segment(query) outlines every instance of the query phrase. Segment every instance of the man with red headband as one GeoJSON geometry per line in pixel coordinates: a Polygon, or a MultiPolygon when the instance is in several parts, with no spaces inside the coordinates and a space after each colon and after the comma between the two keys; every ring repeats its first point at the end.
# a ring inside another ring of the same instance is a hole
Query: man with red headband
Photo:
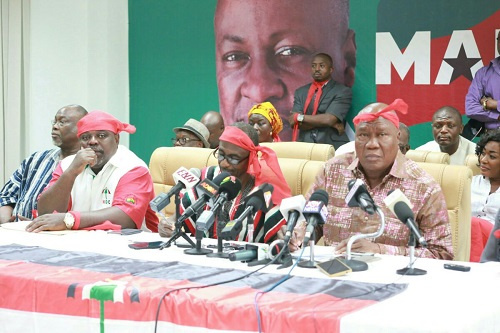
{"type": "MultiPolygon", "coordinates": [[[[291,191],[282,173],[276,156],[273,150],[267,147],[259,146],[257,132],[251,125],[244,123],[236,123],[231,126],[227,126],[220,138],[219,148],[213,152],[218,160],[218,167],[207,167],[202,172],[202,178],[212,179],[221,172],[226,171],[241,181],[243,187],[235,199],[226,203],[222,209],[222,215],[226,221],[234,220],[247,208],[242,204],[247,195],[256,187],[266,182],[273,186],[272,201],[274,205],[279,205],[282,199],[291,196],[291,191]]],[[[270,243],[275,239],[280,228],[287,223],[276,206],[264,215],[261,211],[256,213],[253,223],[253,241],[261,243],[270,243]]],[[[194,190],[189,190],[183,197],[180,210],[181,214],[193,202],[198,198],[194,190]]],[[[174,228],[172,222],[161,220],[159,228],[160,235],[168,237],[172,234],[174,228]]],[[[248,226],[245,219],[242,230],[236,240],[248,241],[248,226]]],[[[195,235],[195,223],[197,215],[185,221],[185,225],[191,233],[195,235]]],[[[209,233],[209,237],[217,237],[215,227],[209,233]]]]}
{"type": "Polygon", "coordinates": [[[40,196],[38,206],[40,216],[28,225],[26,229],[30,232],[38,232],[44,230],[87,229],[106,229],[139,228],[157,231],[158,220],[148,203],[154,198],[153,183],[147,165],[126,147],[119,145],[119,132],[135,133],[135,126],[121,122],[111,115],[100,111],[92,111],[77,123],[79,137],[82,148],[77,153],[62,160],[54,172],[52,179],[44,192],[40,196]]]}
{"type": "MultiPolygon", "coordinates": [[[[379,214],[369,215],[359,207],[353,208],[347,206],[345,199],[348,192],[348,181],[355,179],[362,179],[374,201],[386,216],[386,225],[383,234],[374,240],[362,239],[355,242],[352,247],[352,251],[400,255],[409,255],[408,244],[410,229],[396,218],[383,202],[390,190],[399,189],[404,192],[412,204],[416,222],[428,244],[428,248],[416,247],[416,257],[424,257],[444,259],[453,259],[453,252],[451,232],[444,196],[440,187],[433,178],[415,163],[404,156],[399,149],[399,120],[395,111],[407,113],[407,105],[400,98],[388,105],[381,103],[374,103],[367,106],[354,118],[355,130],[355,147],[356,155],[349,153],[333,158],[326,163],[324,171],[319,173],[310,193],[321,187],[329,193],[328,218],[322,229],[318,230],[319,236],[324,235],[325,244],[336,246],[336,251],[340,253],[345,251],[347,242],[351,236],[360,233],[371,233],[379,229],[380,223],[379,214]]],[[[304,226],[300,225],[296,230],[298,235],[303,235],[304,226]]],[[[297,246],[301,243],[295,239],[293,245],[297,246]]]]}
{"type": "Polygon", "coordinates": [[[293,135],[292,140],[295,141],[331,144],[336,148],[349,141],[344,129],[345,123],[345,118],[351,105],[352,93],[350,88],[332,79],[332,75],[334,71],[332,58],[327,54],[323,53],[319,53],[314,56],[311,65],[311,71],[313,82],[299,88],[295,91],[293,109],[288,120],[293,130],[293,135]]]}

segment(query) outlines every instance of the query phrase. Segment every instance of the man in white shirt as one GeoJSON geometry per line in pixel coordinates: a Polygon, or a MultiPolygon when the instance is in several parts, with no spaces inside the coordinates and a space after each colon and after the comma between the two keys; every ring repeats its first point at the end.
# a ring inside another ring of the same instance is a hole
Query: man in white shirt
{"type": "Polygon", "coordinates": [[[432,120],[432,132],[435,139],[415,149],[417,150],[434,151],[439,152],[439,151],[447,153],[450,155],[450,165],[465,165],[465,160],[467,155],[475,153],[476,144],[459,135],[462,133],[464,127],[461,115],[459,111],[453,107],[449,106],[443,106],[434,113],[432,120]]]}

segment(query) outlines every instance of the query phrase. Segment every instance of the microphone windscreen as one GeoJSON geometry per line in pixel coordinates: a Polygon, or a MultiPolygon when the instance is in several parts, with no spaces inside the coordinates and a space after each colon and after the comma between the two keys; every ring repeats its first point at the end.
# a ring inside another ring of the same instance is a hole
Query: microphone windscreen
{"type": "Polygon", "coordinates": [[[263,199],[263,196],[261,196],[255,195],[251,197],[246,204],[247,207],[252,206],[250,207],[254,207],[254,211],[262,210],[263,207],[265,202],[261,199],[263,199]]]}
{"type": "Polygon", "coordinates": [[[223,171],[225,172],[222,172],[218,175],[212,180],[215,185],[220,186],[222,182],[225,178],[230,177],[230,174],[231,173],[223,171]]]}
{"type": "Polygon", "coordinates": [[[324,205],[327,205],[328,203],[329,198],[328,197],[328,193],[323,189],[317,189],[311,196],[309,200],[312,201],[320,201],[324,203],[324,205]]]}
{"type": "Polygon", "coordinates": [[[414,219],[414,215],[411,209],[405,202],[401,201],[398,202],[394,204],[394,212],[400,221],[403,221],[405,224],[408,219],[414,219]]]}
{"type": "Polygon", "coordinates": [[[198,178],[200,178],[201,174],[201,170],[198,168],[193,168],[189,169],[190,172],[198,178]]]}
{"type": "Polygon", "coordinates": [[[242,185],[241,183],[236,177],[232,176],[227,176],[229,177],[224,178],[220,185],[218,193],[226,192],[227,194],[227,200],[232,200],[237,196],[241,189],[242,185]]]}

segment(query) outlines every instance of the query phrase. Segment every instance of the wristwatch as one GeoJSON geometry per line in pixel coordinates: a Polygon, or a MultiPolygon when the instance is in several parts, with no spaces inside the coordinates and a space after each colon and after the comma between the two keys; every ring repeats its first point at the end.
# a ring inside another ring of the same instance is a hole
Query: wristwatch
{"type": "Polygon", "coordinates": [[[71,230],[73,227],[75,223],[75,218],[73,214],[69,212],[67,212],[63,220],[65,224],[67,229],[71,230]]]}
{"type": "Polygon", "coordinates": [[[301,124],[302,123],[304,119],[304,115],[303,114],[299,114],[297,117],[298,124],[299,123],[301,124]]]}

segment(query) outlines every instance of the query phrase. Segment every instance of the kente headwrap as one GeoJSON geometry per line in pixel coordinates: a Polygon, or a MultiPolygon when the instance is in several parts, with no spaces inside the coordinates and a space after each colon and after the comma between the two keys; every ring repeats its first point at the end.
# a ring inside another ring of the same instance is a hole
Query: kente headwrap
{"type": "Polygon", "coordinates": [[[383,109],[375,113],[365,113],[357,115],[353,120],[354,125],[357,126],[361,122],[370,122],[375,120],[379,117],[383,117],[391,122],[399,129],[399,118],[396,113],[390,111],[396,111],[402,114],[407,114],[408,109],[408,105],[401,99],[396,99],[389,105],[383,109]]]}
{"type": "Polygon", "coordinates": [[[258,145],[256,147],[247,134],[237,127],[231,126],[227,126],[221,136],[220,141],[229,142],[250,152],[248,159],[248,167],[247,172],[255,177],[255,187],[265,183],[273,184],[274,190],[272,195],[273,203],[279,205],[283,199],[291,196],[291,191],[288,185],[279,165],[277,157],[274,151],[270,148],[258,145]],[[262,153],[260,159],[258,153],[262,153]]]}
{"type": "Polygon", "coordinates": [[[259,114],[265,117],[270,123],[272,130],[272,136],[274,141],[277,142],[281,141],[278,135],[283,129],[283,122],[279,114],[273,105],[269,102],[264,102],[259,104],[254,105],[248,113],[248,119],[253,114],[259,114]]]}
{"type": "Polygon", "coordinates": [[[89,113],[78,121],[77,126],[78,129],[77,134],[78,138],[84,133],[89,131],[93,131],[104,130],[110,131],[116,134],[123,131],[130,133],[135,133],[136,129],[135,126],[125,123],[123,123],[110,114],[105,112],[96,110],[89,113]]]}

